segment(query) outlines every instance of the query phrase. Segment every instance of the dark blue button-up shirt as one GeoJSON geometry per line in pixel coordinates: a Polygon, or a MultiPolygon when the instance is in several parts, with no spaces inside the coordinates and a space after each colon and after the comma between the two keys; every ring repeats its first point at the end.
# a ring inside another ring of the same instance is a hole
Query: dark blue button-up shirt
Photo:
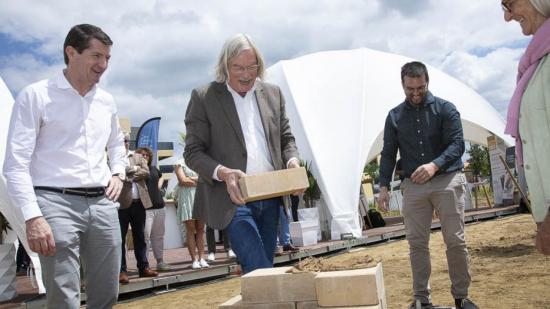
{"type": "Polygon", "coordinates": [[[380,172],[380,186],[389,187],[396,161],[397,150],[399,150],[404,177],[408,178],[421,165],[432,162],[436,164],[439,168],[438,174],[453,172],[464,168],[461,158],[465,150],[462,126],[459,113],[453,104],[435,96],[428,92],[424,102],[418,106],[405,101],[390,111],[386,120],[384,132],[384,143],[381,155],[380,172]]]}

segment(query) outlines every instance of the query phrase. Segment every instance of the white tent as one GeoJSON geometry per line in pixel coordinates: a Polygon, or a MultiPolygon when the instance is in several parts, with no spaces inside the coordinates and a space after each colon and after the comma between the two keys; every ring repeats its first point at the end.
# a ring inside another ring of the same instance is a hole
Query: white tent
{"type": "MultiPolygon", "coordinates": [[[[319,52],[287,61],[281,61],[269,68],[267,80],[280,86],[287,103],[287,111],[302,157],[313,163],[313,172],[319,182],[323,197],[320,210],[330,217],[332,235],[351,231],[356,238],[361,235],[358,210],[360,180],[364,165],[373,159],[381,152],[384,123],[389,110],[404,100],[400,77],[400,67],[413,59],[397,55],[362,48],[353,50],[319,52]]],[[[487,145],[486,137],[494,133],[511,145],[511,138],[503,135],[504,123],[497,111],[475,91],[448,75],[432,67],[428,67],[430,78],[430,89],[433,94],[453,102],[461,114],[466,139],[478,144],[487,145]]]]}
{"type": "MultiPolygon", "coordinates": [[[[1,172],[0,175],[0,209],[10,224],[12,228],[22,242],[33,263],[39,290],[39,293],[45,293],[45,289],[41,279],[41,268],[37,254],[31,251],[26,240],[25,224],[21,212],[15,208],[7,193],[6,181],[1,172]]],[[[2,106],[2,113],[0,113],[0,170],[4,163],[6,144],[7,134],[14,100],[10,92],[0,76],[0,106],[2,106]]]]}

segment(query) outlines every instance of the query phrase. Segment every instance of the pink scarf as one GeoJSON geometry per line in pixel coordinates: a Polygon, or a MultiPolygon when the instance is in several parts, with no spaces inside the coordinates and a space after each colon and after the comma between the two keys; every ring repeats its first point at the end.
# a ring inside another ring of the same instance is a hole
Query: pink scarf
{"type": "Polygon", "coordinates": [[[510,135],[515,138],[516,148],[515,148],[518,164],[523,165],[523,154],[518,125],[520,107],[522,97],[536,69],[541,58],[550,52],[550,18],[548,18],[535,33],[525,52],[521,58],[518,67],[517,84],[508,108],[506,128],[505,129],[505,133],[510,135]]]}

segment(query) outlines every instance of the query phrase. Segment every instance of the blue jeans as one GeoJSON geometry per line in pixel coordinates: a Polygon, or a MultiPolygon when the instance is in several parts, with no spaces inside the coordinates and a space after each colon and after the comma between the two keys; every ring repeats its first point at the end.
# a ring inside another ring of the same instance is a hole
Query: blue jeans
{"type": "Polygon", "coordinates": [[[232,249],[234,250],[241,265],[244,274],[259,268],[269,268],[273,267],[273,260],[276,247],[278,218],[280,205],[282,201],[279,197],[274,199],[262,200],[248,203],[238,207],[230,223],[225,229],[229,237],[232,249]]]}
{"type": "Polygon", "coordinates": [[[290,244],[290,242],[289,219],[285,213],[285,211],[284,207],[278,207],[280,208],[279,217],[279,224],[278,235],[279,243],[281,246],[288,245],[290,244]]]}

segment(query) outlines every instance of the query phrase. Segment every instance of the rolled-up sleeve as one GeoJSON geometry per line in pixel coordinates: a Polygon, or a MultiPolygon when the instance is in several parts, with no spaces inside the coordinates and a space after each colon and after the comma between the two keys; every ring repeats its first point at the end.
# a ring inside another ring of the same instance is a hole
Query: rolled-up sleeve
{"type": "Polygon", "coordinates": [[[447,146],[440,155],[433,160],[433,161],[440,169],[445,170],[452,164],[461,158],[465,150],[465,147],[463,135],[463,131],[460,114],[454,105],[447,101],[444,105],[442,127],[443,144],[447,146]]]}
{"type": "Polygon", "coordinates": [[[396,127],[392,119],[391,112],[387,116],[384,129],[383,142],[383,148],[381,153],[380,166],[380,174],[379,179],[381,187],[389,187],[395,166],[397,152],[398,150],[398,143],[397,138],[396,127]]]}
{"type": "Polygon", "coordinates": [[[112,174],[118,174],[125,175],[126,157],[126,149],[124,145],[124,134],[120,128],[119,121],[117,114],[115,109],[111,117],[111,130],[107,144],[107,153],[109,160],[109,166],[112,174]]]}

